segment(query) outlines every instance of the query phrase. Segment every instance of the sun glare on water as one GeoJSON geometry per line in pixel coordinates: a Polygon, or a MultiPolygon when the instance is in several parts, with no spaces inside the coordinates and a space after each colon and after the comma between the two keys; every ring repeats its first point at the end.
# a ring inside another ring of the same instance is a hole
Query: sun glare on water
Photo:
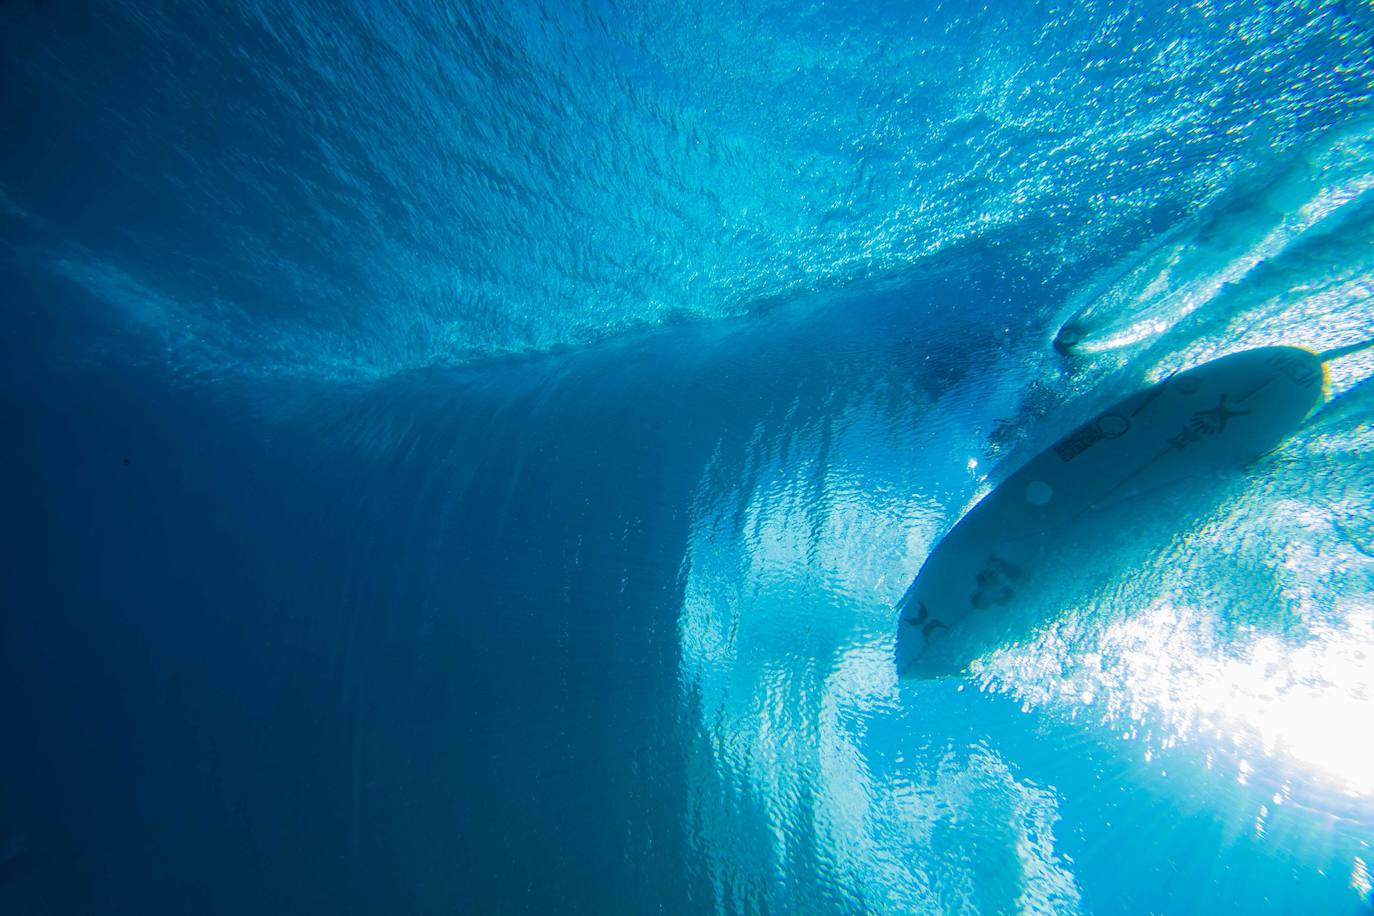
{"type": "MultiPolygon", "coordinates": [[[[1374,627],[1369,622],[1370,608],[1314,635],[1305,644],[1294,646],[1271,634],[1257,638],[1237,655],[1181,652],[1165,638],[1153,639],[1123,652],[1123,664],[1138,675],[1135,684],[1140,700],[1155,706],[1167,721],[1197,734],[1214,733],[1242,753],[1257,749],[1348,795],[1374,797],[1374,731],[1368,727],[1374,717],[1374,627]]],[[[1172,616],[1170,608],[1160,608],[1161,613],[1172,616]]]]}

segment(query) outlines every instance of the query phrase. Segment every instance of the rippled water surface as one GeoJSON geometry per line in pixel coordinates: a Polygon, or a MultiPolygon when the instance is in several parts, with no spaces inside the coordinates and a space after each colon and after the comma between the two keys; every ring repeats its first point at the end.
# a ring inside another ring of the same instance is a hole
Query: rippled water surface
{"type": "Polygon", "coordinates": [[[1050,565],[1030,638],[991,649],[960,678],[899,681],[893,659],[896,602],[943,533],[1010,471],[1102,408],[1143,385],[1229,352],[1276,343],[1325,351],[1374,337],[1374,11],[1368,3],[630,4],[113,4],[0,2],[0,403],[6,423],[0,503],[7,525],[0,631],[0,913],[911,913],[1370,912],[1374,848],[1374,350],[1331,361],[1325,402],[1275,450],[1241,472],[1122,508],[1111,542],[1050,565]]]}

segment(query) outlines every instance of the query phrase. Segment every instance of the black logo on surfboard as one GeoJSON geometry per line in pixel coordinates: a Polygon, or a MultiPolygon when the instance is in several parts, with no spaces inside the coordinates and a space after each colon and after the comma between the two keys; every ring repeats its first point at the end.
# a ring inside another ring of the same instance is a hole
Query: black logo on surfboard
{"type": "Polygon", "coordinates": [[[1223,393],[1219,399],[1217,407],[1194,412],[1190,425],[1201,433],[1210,435],[1222,432],[1232,417],[1250,414],[1251,410],[1231,410],[1226,405],[1227,395],[1223,393]]]}
{"type": "Polygon", "coordinates": [[[1022,568],[996,555],[990,555],[985,566],[975,577],[977,588],[970,597],[970,604],[976,609],[984,609],[1006,605],[1015,597],[1017,584],[1023,579],[1025,574],[1022,568]]]}
{"type": "Polygon", "coordinates": [[[1176,449],[1182,450],[1206,437],[1214,436],[1224,431],[1232,418],[1239,416],[1251,414],[1251,410],[1234,410],[1226,406],[1227,394],[1220,394],[1217,407],[1195,411],[1189,423],[1177,434],[1169,438],[1170,445],[1176,449]]]}
{"type": "Polygon", "coordinates": [[[939,629],[946,629],[948,625],[937,619],[927,620],[929,613],[928,609],[924,602],[920,602],[918,614],[914,617],[904,618],[907,624],[914,627],[920,627],[923,636],[929,638],[933,632],[939,629]]]}
{"type": "Polygon", "coordinates": [[[1115,439],[1125,434],[1130,428],[1130,421],[1123,415],[1116,413],[1106,413],[1072,433],[1053,448],[1064,462],[1070,461],[1104,439],[1115,439]]]}

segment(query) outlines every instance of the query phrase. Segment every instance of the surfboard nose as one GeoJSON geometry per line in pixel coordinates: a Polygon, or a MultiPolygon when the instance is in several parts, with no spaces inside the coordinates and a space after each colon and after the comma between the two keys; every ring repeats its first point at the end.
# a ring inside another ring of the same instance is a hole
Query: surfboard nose
{"type": "Polygon", "coordinates": [[[897,671],[900,678],[931,679],[961,674],[968,662],[955,658],[956,653],[946,651],[946,642],[941,631],[929,637],[917,635],[904,638],[899,637],[896,654],[897,671]]]}
{"type": "Polygon", "coordinates": [[[924,637],[920,630],[928,618],[928,610],[919,602],[914,599],[914,588],[909,590],[898,603],[898,627],[895,650],[897,668],[900,676],[905,678],[924,648],[924,637]]]}
{"type": "Polygon", "coordinates": [[[942,662],[939,647],[944,641],[949,628],[944,622],[932,616],[925,604],[909,596],[900,604],[899,623],[895,652],[897,669],[900,677],[932,677],[958,672],[942,662]]]}

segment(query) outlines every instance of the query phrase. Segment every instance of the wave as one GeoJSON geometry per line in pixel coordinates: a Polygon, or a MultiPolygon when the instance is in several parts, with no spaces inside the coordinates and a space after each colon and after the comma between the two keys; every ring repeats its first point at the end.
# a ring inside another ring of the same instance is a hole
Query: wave
{"type": "Polygon", "coordinates": [[[921,259],[971,241],[1012,245],[1032,273],[1075,281],[1155,227],[1208,205],[1243,176],[1368,106],[1362,66],[1372,55],[1361,7],[1329,1],[1304,10],[1268,4],[1212,17],[1185,3],[1142,18],[1105,3],[1074,8],[1047,24],[1039,7],[774,11],[717,3],[574,11],[543,3],[470,5],[461,11],[419,3],[334,15],[312,6],[166,9],[15,7],[4,30],[4,82],[28,94],[4,96],[6,108],[29,127],[0,165],[13,204],[51,228],[57,247],[26,258],[71,267],[74,250],[90,254],[81,277],[127,277],[106,290],[124,316],[131,284],[153,292],[145,333],[169,341],[173,360],[199,376],[362,378],[581,345],[682,320],[731,318],[772,303],[875,282],[903,282],[921,259]]]}
{"type": "Polygon", "coordinates": [[[1065,353],[1093,354],[1139,345],[1159,336],[1202,309],[1233,314],[1289,290],[1304,290],[1316,285],[1332,286],[1336,279],[1368,282],[1374,263],[1374,121],[1340,129],[1297,155],[1274,176],[1246,181],[1200,214],[1152,241],[1070,299],[1072,314],[1055,334],[1055,347],[1065,353]]]}

